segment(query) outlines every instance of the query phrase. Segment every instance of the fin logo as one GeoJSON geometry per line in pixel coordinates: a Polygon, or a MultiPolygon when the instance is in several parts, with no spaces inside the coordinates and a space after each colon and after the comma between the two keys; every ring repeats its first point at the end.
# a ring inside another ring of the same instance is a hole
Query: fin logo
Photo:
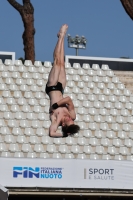
{"type": "Polygon", "coordinates": [[[36,168],[28,167],[19,167],[15,166],[14,168],[13,166],[13,177],[16,178],[22,177],[23,178],[44,178],[49,179],[47,178],[54,179],[61,179],[62,177],[62,168],[58,168],[42,167],[34,167],[36,168]]]}
{"type": "Polygon", "coordinates": [[[34,175],[36,178],[40,178],[39,177],[40,168],[39,167],[35,167],[35,169],[34,169],[30,167],[13,167],[13,177],[16,178],[20,175],[22,175],[24,179],[25,178],[33,178],[34,175]]]}

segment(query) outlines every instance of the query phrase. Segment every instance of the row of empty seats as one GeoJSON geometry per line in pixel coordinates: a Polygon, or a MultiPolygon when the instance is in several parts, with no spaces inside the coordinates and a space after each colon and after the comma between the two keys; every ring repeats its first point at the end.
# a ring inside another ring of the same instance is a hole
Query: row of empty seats
{"type": "Polygon", "coordinates": [[[16,137],[10,134],[9,135],[5,135],[5,137],[0,137],[0,139],[1,145],[4,141],[7,144],[15,143],[22,144],[26,143],[33,144],[57,144],[55,145],[66,144],[72,146],[74,143],[75,145],[77,144],[80,146],[91,145],[93,148],[93,146],[102,145],[103,147],[107,147],[112,145],[116,147],[124,146],[131,147],[133,146],[133,140],[130,138],[121,139],[116,137],[112,139],[110,138],[104,138],[104,137],[101,139],[93,137],[87,139],[83,137],[79,137],[78,139],[73,138],[69,138],[65,140],[57,139],[59,138],[52,139],[48,136],[45,136],[39,137],[35,135],[29,136],[28,140],[25,135],[19,135],[16,137]]]}

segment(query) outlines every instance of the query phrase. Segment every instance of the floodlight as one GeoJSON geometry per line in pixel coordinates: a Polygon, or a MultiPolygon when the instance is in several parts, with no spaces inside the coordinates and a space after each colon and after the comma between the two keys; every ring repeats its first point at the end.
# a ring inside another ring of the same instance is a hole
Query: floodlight
{"type": "Polygon", "coordinates": [[[75,37],[71,37],[71,36],[69,33],[67,36],[68,40],[67,38],[68,42],[68,47],[71,48],[75,48],[76,50],[76,55],[78,55],[78,49],[85,49],[86,47],[87,39],[83,36],[79,37],[81,36],[76,35],[75,37]]]}

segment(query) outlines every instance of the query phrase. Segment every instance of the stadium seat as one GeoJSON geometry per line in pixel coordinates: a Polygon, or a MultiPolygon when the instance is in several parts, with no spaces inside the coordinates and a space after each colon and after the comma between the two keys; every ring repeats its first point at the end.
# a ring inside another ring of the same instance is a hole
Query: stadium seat
{"type": "Polygon", "coordinates": [[[28,68],[28,72],[33,73],[37,72],[36,68],[33,66],[29,66],[28,68]]]}
{"type": "MultiPolygon", "coordinates": [[[[89,125],[89,129],[93,131],[98,129],[97,123],[93,122],[90,122],[89,125]]],[[[85,128],[84,126],[82,129],[85,128]]]]}
{"type": "Polygon", "coordinates": [[[115,138],[116,138],[116,132],[112,131],[113,130],[108,130],[106,134],[106,137],[110,139],[115,138]]]}
{"type": "Polygon", "coordinates": [[[94,153],[93,148],[91,146],[87,145],[85,147],[84,145],[83,151],[85,154],[89,154],[94,153]]]}
{"type": "Polygon", "coordinates": [[[123,145],[122,141],[118,138],[114,138],[113,141],[113,145],[117,147],[119,147],[123,145]]]}
{"type": "Polygon", "coordinates": [[[126,109],[121,109],[121,114],[122,116],[126,116],[130,115],[128,110],[126,109]]]}
{"type": "MultiPolygon", "coordinates": [[[[21,135],[23,134],[21,129],[18,127],[13,127],[12,134],[16,136],[21,135]]],[[[6,128],[5,131],[7,131],[10,130],[5,127],[6,128]]]]}
{"type": "Polygon", "coordinates": [[[111,155],[107,154],[103,154],[102,156],[102,160],[110,160],[111,159],[111,155]]]}
{"type": "Polygon", "coordinates": [[[110,115],[115,116],[119,115],[118,114],[118,110],[113,108],[111,108],[110,113],[110,115]]]}
{"type": "Polygon", "coordinates": [[[106,76],[104,76],[103,75],[102,80],[104,83],[109,83],[110,82],[110,78],[106,76]]]}
{"type": "Polygon", "coordinates": [[[38,128],[42,126],[40,120],[32,120],[31,125],[31,127],[36,128],[38,128]]]}
{"type": "Polygon", "coordinates": [[[116,118],[116,122],[121,124],[126,122],[125,121],[125,120],[123,116],[119,115],[117,115],[116,118]]]}
{"type": "Polygon", "coordinates": [[[113,77],[112,78],[112,82],[115,83],[119,83],[119,78],[115,76],[113,77]]]}
{"type": "Polygon", "coordinates": [[[115,95],[109,95],[109,101],[113,103],[117,101],[117,99],[115,95]]]}
{"type": "Polygon", "coordinates": [[[92,107],[93,108],[89,108],[88,113],[91,115],[97,115],[98,114],[97,109],[96,109],[92,107]]]}
{"type": "Polygon", "coordinates": [[[45,151],[43,145],[38,143],[39,144],[35,144],[34,147],[34,151],[37,153],[44,152],[45,151]]]}
{"type": "MultiPolygon", "coordinates": [[[[47,73],[47,69],[45,67],[41,66],[40,66],[38,70],[38,72],[42,74],[47,73]]],[[[36,67],[37,67],[37,66],[36,65],[36,67]]]]}
{"type": "Polygon", "coordinates": [[[9,146],[9,151],[14,152],[20,151],[18,144],[14,143],[10,143],[9,146]]]}
{"type": "Polygon", "coordinates": [[[109,114],[107,109],[104,108],[100,108],[99,113],[100,115],[104,116],[109,114]]]}
{"type": "Polygon", "coordinates": [[[123,155],[128,155],[129,153],[129,151],[127,147],[123,146],[121,148],[120,146],[119,153],[123,155]]]}
{"type": "Polygon", "coordinates": [[[29,122],[26,120],[22,120],[24,119],[20,120],[20,127],[25,128],[30,126],[29,122]]]}
{"type": "Polygon", "coordinates": [[[124,90],[124,95],[128,97],[129,95],[130,97],[131,93],[129,90],[125,89],[124,90]]]}
{"type": "Polygon", "coordinates": [[[71,148],[71,152],[75,154],[82,153],[82,152],[79,146],[77,145],[72,145],[71,148]]]}
{"type": "Polygon", "coordinates": [[[17,137],[17,141],[16,139],[17,143],[21,144],[26,143],[28,142],[26,137],[23,135],[18,135],[17,137]]]}
{"type": "Polygon", "coordinates": [[[106,88],[103,89],[103,94],[106,95],[110,95],[111,93],[110,89],[106,88]]]}
{"type": "Polygon", "coordinates": [[[86,63],[84,63],[82,67],[82,68],[86,70],[90,69],[90,65],[86,63]]]}
{"type": "Polygon", "coordinates": [[[10,59],[5,59],[5,60],[4,64],[8,66],[9,65],[13,65],[13,61],[10,59]]]}
{"type": "Polygon", "coordinates": [[[94,76],[93,76],[92,80],[95,84],[96,83],[100,82],[100,77],[96,75],[94,76]]]}
{"type": "Polygon", "coordinates": [[[60,153],[56,152],[54,154],[53,152],[52,158],[58,159],[62,159],[62,155],[60,153]]]}
{"type": "Polygon", "coordinates": [[[106,122],[102,122],[101,124],[100,122],[100,129],[104,131],[110,130],[109,129],[109,127],[107,123],[106,122]]]}
{"type": "Polygon", "coordinates": [[[88,145],[88,143],[87,139],[83,137],[79,137],[77,143],[77,144],[81,146],[88,145]]]}
{"type": "Polygon", "coordinates": [[[34,129],[29,127],[26,127],[24,131],[24,134],[27,136],[34,135],[34,129]]]}
{"type": "Polygon", "coordinates": [[[109,70],[109,66],[106,64],[102,64],[101,69],[107,71],[105,70],[109,70]]]}
{"type": "Polygon", "coordinates": [[[91,130],[87,130],[87,129],[83,131],[83,136],[87,138],[90,138],[92,135],[92,131],[91,130]]]}
{"type": "Polygon", "coordinates": [[[96,138],[103,138],[104,136],[104,134],[102,130],[96,130],[95,133],[94,133],[96,138]]]}
{"type": "Polygon", "coordinates": [[[78,73],[77,71],[78,75],[82,75],[81,76],[87,73],[85,71],[83,68],[78,69],[78,73]]]}
{"type": "Polygon", "coordinates": [[[5,104],[1,104],[0,107],[0,111],[4,112],[9,111],[9,109],[7,105],[5,104]]]}
{"type": "Polygon", "coordinates": [[[31,60],[25,60],[24,65],[28,67],[28,66],[32,66],[33,65],[31,60]]]}
{"type": "Polygon", "coordinates": [[[49,154],[46,152],[41,152],[40,154],[40,158],[50,158],[49,154]]]}
{"type": "Polygon", "coordinates": [[[128,123],[133,124],[133,116],[128,116],[127,121],[128,123]]]}
{"type": "Polygon", "coordinates": [[[47,136],[42,136],[41,141],[43,144],[52,144],[53,142],[52,138],[50,138],[50,137],[46,135],[47,136]]]}
{"type": "Polygon", "coordinates": [[[0,64],[0,71],[5,71],[6,70],[4,65],[2,64],[0,64]]]}
{"type": "MultiPolygon", "coordinates": [[[[36,117],[35,113],[31,112],[27,112],[26,115],[26,119],[32,120],[36,119],[36,117]]],[[[35,124],[34,126],[36,126],[35,124]]],[[[33,122],[34,122],[34,121],[33,120],[33,122]]]]}
{"type": "Polygon", "coordinates": [[[104,89],[105,88],[105,84],[101,82],[99,82],[97,86],[99,89],[104,89]]]}
{"type": "Polygon", "coordinates": [[[117,89],[114,89],[113,92],[114,95],[117,96],[121,95],[122,94],[121,90],[117,89]]]}
{"type": "Polygon", "coordinates": [[[71,145],[76,144],[76,142],[75,138],[71,137],[67,137],[65,141],[65,142],[67,145],[71,145]]]}
{"type": "Polygon", "coordinates": [[[105,95],[101,94],[98,96],[98,100],[102,102],[107,101],[107,97],[105,95]]]}
{"type": "Polygon", "coordinates": [[[94,117],[94,121],[98,123],[102,122],[103,120],[102,116],[100,115],[95,115],[94,117]]]}
{"type": "Polygon", "coordinates": [[[100,68],[98,64],[92,64],[92,69],[97,70],[101,69],[100,68]]]}
{"type": "Polygon", "coordinates": [[[114,72],[112,70],[108,70],[106,73],[107,76],[112,77],[114,76],[114,72]]]}
{"type": "Polygon", "coordinates": [[[129,161],[133,161],[133,155],[127,155],[127,160],[129,161]]]}
{"type": "MultiPolygon", "coordinates": [[[[124,131],[118,131],[118,138],[124,139],[127,138],[127,133],[124,131]]],[[[130,135],[130,133],[128,134],[130,135]]],[[[130,137],[131,136],[129,136],[129,137],[130,137]]]]}
{"type": "Polygon", "coordinates": [[[87,156],[85,154],[81,153],[77,155],[77,159],[87,159],[87,156]]]}
{"type": "Polygon", "coordinates": [[[93,94],[97,95],[101,93],[100,89],[96,87],[94,87],[93,90],[93,94]]]}
{"type": "Polygon", "coordinates": [[[38,136],[42,136],[47,135],[47,132],[43,129],[45,128],[37,128],[36,131],[36,135],[38,136]]]}
{"type": "Polygon", "coordinates": [[[107,101],[104,102],[104,107],[108,109],[111,109],[113,107],[111,102],[107,101]]]}
{"type": "Polygon", "coordinates": [[[129,110],[133,110],[133,104],[129,102],[127,102],[125,106],[125,108],[129,110]]]}
{"type": "Polygon", "coordinates": [[[117,160],[124,160],[124,159],[122,155],[115,155],[114,159],[117,160]]]}
{"type": "Polygon", "coordinates": [[[15,140],[13,135],[5,135],[5,140],[4,138],[5,143],[10,143],[8,144],[12,143],[15,143],[15,140]]]}
{"type": "Polygon", "coordinates": [[[74,63],[73,66],[73,68],[77,70],[78,69],[81,67],[79,63],[74,63]]]}
{"type": "Polygon", "coordinates": [[[21,66],[18,66],[18,71],[22,73],[25,72],[29,71],[26,69],[28,68],[23,65],[19,65],[21,66]]]}
{"type": "Polygon", "coordinates": [[[7,147],[5,143],[3,142],[1,143],[0,144],[0,152],[2,152],[7,151],[7,147]]]}
{"type": "Polygon", "coordinates": [[[101,141],[101,145],[106,147],[110,145],[111,145],[109,138],[102,138],[101,141]]]}
{"type": "MultiPolygon", "coordinates": [[[[46,151],[50,153],[54,153],[57,152],[56,147],[56,146],[52,144],[48,144],[46,150],[46,151]]],[[[61,151],[61,153],[62,153],[62,152],[61,151]]]]}
{"type": "Polygon", "coordinates": [[[90,68],[87,72],[87,76],[88,74],[90,77],[94,77],[92,76],[96,75],[95,71],[91,69],[90,68]]]}
{"type": "Polygon", "coordinates": [[[105,153],[104,148],[105,147],[98,145],[100,146],[96,146],[96,153],[99,154],[104,154],[105,153]]]}
{"type": "Polygon", "coordinates": [[[122,128],[124,131],[128,131],[128,133],[131,129],[131,125],[127,124],[123,124],[122,127],[122,128]]]}
{"type": "Polygon", "coordinates": [[[1,85],[0,83],[0,90],[7,90],[7,88],[6,84],[2,83],[1,85]]]}
{"type": "Polygon", "coordinates": [[[123,95],[120,95],[119,97],[119,101],[123,103],[127,102],[127,97],[123,95]]]}
{"type": "Polygon", "coordinates": [[[3,115],[4,119],[8,119],[6,120],[10,119],[13,119],[14,117],[12,113],[13,112],[7,112],[9,111],[5,112],[4,113],[4,117],[3,115]]]}
{"type": "Polygon", "coordinates": [[[40,143],[39,138],[35,135],[33,135],[29,137],[29,143],[31,144],[35,144],[40,143]]]}
{"type": "Polygon", "coordinates": [[[1,153],[1,157],[7,157],[5,158],[11,157],[11,153],[8,151],[4,151],[1,153]]]}
{"type": "Polygon", "coordinates": [[[93,137],[92,137],[89,139],[89,143],[91,146],[95,146],[99,145],[99,140],[97,138],[93,137]]]}
{"type": "Polygon", "coordinates": [[[94,154],[90,154],[90,159],[92,160],[96,160],[100,159],[98,154],[92,153],[94,154]]]}
{"type": "Polygon", "coordinates": [[[122,109],[123,107],[122,103],[120,102],[115,102],[115,108],[118,109],[122,109]]]}
{"type": "Polygon", "coordinates": [[[28,152],[27,154],[27,158],[37,158],[37,154],[34,152],[28,152]]]}
{"type": "Polygon", "coordinates": [[[132,139],[128,138],[126,138],[124,142],[124,145],[127,147],[132,147],[133,146],[133,142],[132,139]]]}
{"type": "MultiPolygon", "coordinates": [[[[109,146],[107,151],[110,155],[114,155],[118,153],[116,147],[113,146],[109,146]]],[[[121,147],[120,146],[120,148],[121,148],[121,147]]]]}
{"type": "MultiPolygon", "coordinates": [[[[36,80],[41,79],[41,77],[40,73],[35,72],[33,73],[32,74],[32,78],[36,80]]],[[[48,78],[47,73],[45,77],[45,73],[43,76],[44,80],[47,80],[48,78]]]]}
{"type": "Polygon", "coordinates": [[[16,158],[24,158],[24,153],[20,151],[16,152],[14,154],[15,159],[16,158]]]}
{"type": "Polygon", "coordinates": [[[90,80],[91,82],[91,78],[89,76],[85,75],[82,76],[82,82],[83,80],[85,84],[86,83],[87,84],[90,80]]]}
{"type": "Polygon", "coordinates": [[[90,115],[84,114],[82,119],[84,120],[82,121],[88,122],[92,122],[93,121],[90,115]]]}
{"type": "Polygon", "coordinates": [[[112,123],[111,128],[113,131],[117,131],[121,130],[120,127],[121,126],[117,123],[112,123]]]}
{"type": "Polygon", "coordinates": [[[84,87],[82,91],[84,95],[85,94],[87,95],[90,94],[90,89],[86,87],[84,87]]]}
{"type": "Polygon", "coordinates": [[[66,153],[65,156],[66,159],[73,159],[74,157],[75,156],[71,153],[66,153]]]}
{"type": "Polygon", "coordinates": [[[105,120],[107,123],[113,123],[114,121],[114,120],[113,116],[109,115],[106,115],[105,120]]]}
{"type": "Polygon", "coordinates": [[[96,72],[97,76],[103,77],[101,76],[105,76],[105,74],[103,70],[97,70],[97,74],[96,72]]]}
{"type": "MultiPolygon", "coordinates": [[[[63,138],[54,138],[53,141],[53,143],[57,145],[64,144],[65,144],[65,140],[64,142],[63,138]]],[[[68,136],[67,138],[69,138],[68,136]]]]}
{"type": "Polygon", "coordinates": [[[8,126],[11,128],[18,127],[18,122],[15,120],[10,119],[9,121],[8,119],[8,126]]]}

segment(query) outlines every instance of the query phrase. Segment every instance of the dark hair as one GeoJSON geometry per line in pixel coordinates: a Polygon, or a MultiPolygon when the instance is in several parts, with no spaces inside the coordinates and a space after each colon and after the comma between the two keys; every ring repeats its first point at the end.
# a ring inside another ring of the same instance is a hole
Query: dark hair
{"type": "Polygon", "coordinates": [[[80,128],[78,125],[73,124],[69,126],[66,125],[61,127],[63,128],[62,129],[63,135],[68,135],[69,132],[69,135],[74,135],[74,134],[79,132],[80,128]]]}

